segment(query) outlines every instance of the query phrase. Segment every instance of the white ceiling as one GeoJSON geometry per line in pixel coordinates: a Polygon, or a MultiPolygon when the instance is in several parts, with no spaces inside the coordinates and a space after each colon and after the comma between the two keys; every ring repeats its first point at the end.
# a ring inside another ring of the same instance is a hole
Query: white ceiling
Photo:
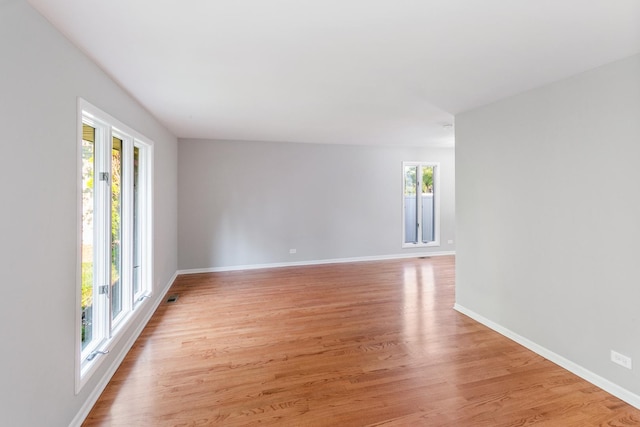
{"type": "Polygon", "coordinates": [[[418,146],[453,145],[453,129],[444,127],[458,113],[640,52],[640,0],[212,0],[28,0],[39,11],[180,138],[192,138],[418,146]]]}

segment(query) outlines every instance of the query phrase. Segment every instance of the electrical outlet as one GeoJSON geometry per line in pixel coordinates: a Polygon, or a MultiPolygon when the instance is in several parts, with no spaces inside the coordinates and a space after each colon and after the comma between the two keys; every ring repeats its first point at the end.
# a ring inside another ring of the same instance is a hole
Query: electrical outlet
{"type": "Polygon", "coordinates": [[[612,350],[611,351],[611,361],[615,363],[628,369],[632,369],[632,359],[629,357],[621,354],[612,350]]]}
{"type": "Polygon", "coordinates": [[[293,254],[297,253],[297,249],[293,249],[293,248],[289,250],[290,255],[291,254],[293,254]]]}

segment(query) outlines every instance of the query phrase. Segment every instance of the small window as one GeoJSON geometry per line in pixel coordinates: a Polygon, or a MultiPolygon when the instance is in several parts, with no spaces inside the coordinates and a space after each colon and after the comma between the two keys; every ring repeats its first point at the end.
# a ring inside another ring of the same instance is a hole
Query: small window
{"type": "Polygon", "coordinates": [[[119,332],[132,318],[133,312],[151,292],[151,198],[150,180],[152,153],[152,145],[135,132],[81,99],[79,103],[80,140],[79,145],[80,216],[79,233],[78,336],[76,360],[77,364],[76,392],[81,387],[119,337],[119,332]]]}
{"type": "Polygon", "coordinates": [[[416,247],[439,246],[439,167],[438,163],[416,162],[403,162],[403,248],[416,247]]]}

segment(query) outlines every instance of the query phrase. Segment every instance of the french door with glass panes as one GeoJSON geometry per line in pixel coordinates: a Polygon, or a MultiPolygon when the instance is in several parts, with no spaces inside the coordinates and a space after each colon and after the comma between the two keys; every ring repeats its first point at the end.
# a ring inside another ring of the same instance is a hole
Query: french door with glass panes
{"type": "Polygon", "coordinates": [[[416,162],[403,162],[403,247],[432,246],[439,246],[439,167],[438,163],[416,162]]]}

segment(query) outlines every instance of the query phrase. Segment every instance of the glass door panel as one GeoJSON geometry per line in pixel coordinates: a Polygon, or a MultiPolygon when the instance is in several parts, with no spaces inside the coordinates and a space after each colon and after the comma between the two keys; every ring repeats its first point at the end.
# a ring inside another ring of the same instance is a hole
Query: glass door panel
{"type": "Polygon", "coordinates": [[[404,189],[403,193],[404,201],[405,225],[405,232],[404,243],[417,243],[418,235],[418,210],[417,197],[418,183],[416,178],[418,177],[418,166],[404,166],[404,189]]]}
{"type": "Polygon", "coordinates": [[[434,241],[435,220],[434,209],[434,187],[433,182],[434,170],[434,166],[421,166],[422,174],[421,208],[422,214],[422,242],[426,243],[434,241]]]}

